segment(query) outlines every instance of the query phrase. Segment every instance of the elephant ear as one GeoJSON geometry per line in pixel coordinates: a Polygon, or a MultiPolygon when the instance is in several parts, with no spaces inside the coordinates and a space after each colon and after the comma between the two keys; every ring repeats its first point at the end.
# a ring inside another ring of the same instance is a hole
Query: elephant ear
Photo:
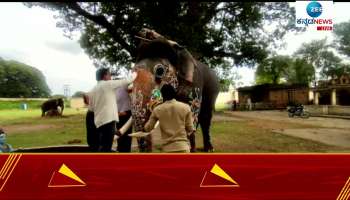
{"type": "Polygon", "coordinates": [[[177,64],[177,70],[179,73],[179,77],[177,78],[184,79],[185,82],[193,83],[193,77],[196,66],[196,61],[188,50],[182,46],[180,46],[176,44],[175,46],[174,44],[174,49],[176,49],[178,59],[177,64]]]}

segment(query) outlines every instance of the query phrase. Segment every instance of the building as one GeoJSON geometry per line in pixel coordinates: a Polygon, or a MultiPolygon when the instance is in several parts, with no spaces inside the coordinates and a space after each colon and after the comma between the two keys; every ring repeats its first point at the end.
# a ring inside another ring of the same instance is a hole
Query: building
{"type": "Polygon", "coordinates": [[[216,100],[216,104],[229,104],[233,102],[234,100],[237,101],[238,101],[238,93],[237,89],[236,89],[231,85],[230,84],[229,90],[225,92],[219,92],[218,96],[216,100]]]}
{"type": "Polygon", "coordinates": [[[340,105],[349,106],[350,104],[350,75],[348,74],[344,74],[338,78],[334,78],[330,80],[323,80],[318,82],[318,86],[315,88],[313,90],[315,94],[315,101],[314,101],[316,105],[340,105]]]}
{"type": "Polygon", "coordinates": [[[264,84],[258,85],[238,88],[238,92],[239,100],[240,107],[248,105],[249,100],[252,104],[252,109],[282,109],[287,107],[287,105],[299,103],[305,105],[310,103],[310,89],[308,86],[295,84],[291,85],[285,84],[276,84],[278,85],[270,84],[264,84]]]}

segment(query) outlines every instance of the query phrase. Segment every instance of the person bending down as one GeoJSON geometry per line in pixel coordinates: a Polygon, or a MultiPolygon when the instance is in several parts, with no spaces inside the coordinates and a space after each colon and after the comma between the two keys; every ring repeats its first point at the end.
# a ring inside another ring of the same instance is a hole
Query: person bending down
{"type": "Polygon", "coordinates": [[[166,84],[161,88],[161,92],[163,99],[163,103],[156,107],[153,111],[148,121],[145,125],[144,130],[149,133],[154,127],[157,121],[159,121],[160,130],[161,134],[162,146],[162,152],[177,152],[182,153],[190,152],[190,145],[188,139],[188,135],[192,134],[194,130],[192,120],[192,114],[189,105],[179,102],[175,100],[176,91],[170,84],[166,84]]]}

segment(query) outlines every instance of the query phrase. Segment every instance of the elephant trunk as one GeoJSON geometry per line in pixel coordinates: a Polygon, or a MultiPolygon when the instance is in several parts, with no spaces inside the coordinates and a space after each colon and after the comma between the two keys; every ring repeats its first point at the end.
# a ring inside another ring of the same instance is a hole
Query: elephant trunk
{"type": "MultiPolygon", "coordinates": [[[[151,113],[148,107],[151,97],[152,92],[155,86],[153,74],[149,71],[143,68],[139,68],[138,75],[136,79],[133,84],[131,96],[131,106],[133,122],[133,127],[135,132],[143,131],[145,123],[147,122],[149,118],[151,113]]],[[[139,138],[138,140],[139,148],[141,152],[147,152],[152,151],[152,140],[150,135],[145,138],[139,138]]]]}

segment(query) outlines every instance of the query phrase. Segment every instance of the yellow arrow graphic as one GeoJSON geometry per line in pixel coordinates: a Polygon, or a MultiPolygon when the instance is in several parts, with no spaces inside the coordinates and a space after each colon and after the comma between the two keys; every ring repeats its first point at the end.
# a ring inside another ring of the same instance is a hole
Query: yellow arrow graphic
{"type": "Polygon", "coordinates": [[[210,171],[211,173],[232,183],[232,184],[227,185],[217,184],[203,184],[205,177],[206,179],[207,173],[206,171],[205,173],[200,184],[200,187],[240,187],[238,183],[222,169],[219,165],[215,164],[214,165],[210,171]]]}
{"type": "Polygon", "coordinates": [[[216,164],[214,164],[214,166],[212,168],[210,172],[230,182],[238,185],[238,183],[231,178],[225,171],[216,164]]]}
{"type": "Polygon", "coordinates": [[[79,182],[85,185],[86,183],[79,178],[75,173],[64,164],[62,164],[62,165],[58,172],[66,176],[79,182]]]}

